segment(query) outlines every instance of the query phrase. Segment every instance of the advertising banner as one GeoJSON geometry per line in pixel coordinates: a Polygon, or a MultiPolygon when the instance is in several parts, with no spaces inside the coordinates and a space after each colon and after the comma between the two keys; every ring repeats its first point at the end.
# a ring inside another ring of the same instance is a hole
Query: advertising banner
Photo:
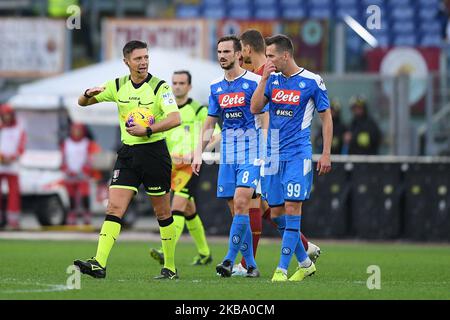
{"type": "Polygon", "coordinates": [[[66,24],[64,20],[59,20],[40,18],[0,18],[0,77],[41,77],[53,75],[60,73],[64,71],[66,55],[66,43],[67,39],[66,24]]]}
{"type": "Polygon", "coordinates": [[[102,34],[102,38],[103,60],[122,58],[122,48],[128,41],[135,40],[140,40],[148,43],[151,55],[151,49],[156,47],[164,49],[176,50],[178,52],[183,52],[193,57],[202,58],[207,58],[208,54],[209,46],[207,34],[207,22],[204,20],[160,20],[138,19],[108,19],[103,23],[102,34]]]}
{"type": "Polygon", "coordinates": [[[299,21],[284,21],[280,26],[280,33],[287,35],[292,39],[294,47],[294,56],[298,65],[307,69],[315,73],[327,71],[328,67],[329,37],[329,32],[328,21],[324,20],[301,20],[299,21]]]}
{"type": "Polygon", "coordinates": [[[313,72],[317,72],[326,71],[328,64],[328,53],[329,49],[328,36],[328,22],[325,20],[305,20],[295,21],[287,20],[280,23],[279,21],[245,20],[223,20],[217,22],[216,35],[219,38],[224,35],[233,34],[239,35],[247,29],[255,29],[261,32],[264,37],[266,37],[281,33],[290,37],[293,42],[295,54],[295,59],[298,65],[309,69],[313,72]]]}
{"type": "MultiPolygon", "coordinates": [[[[413,113],[423,113],[425,104],[425,96],[427,88],[428,74],[440,71],[440,59],[441,49],[432,47],[428,48],[422,47],[393,47],[389,48],[377,48],[367,51],[365,56],[366,60],[367,71],[373,73],[379,73],[384,76],[389,77],[393,77],[406,73],[409,77],[409,101],[413,113]]],[[[390,97],[395,89],[392,81],[385,81],[383,84],[383,91],[390,97]]],[[[434,83],[438,87],[438,83],[434,83]]]]}

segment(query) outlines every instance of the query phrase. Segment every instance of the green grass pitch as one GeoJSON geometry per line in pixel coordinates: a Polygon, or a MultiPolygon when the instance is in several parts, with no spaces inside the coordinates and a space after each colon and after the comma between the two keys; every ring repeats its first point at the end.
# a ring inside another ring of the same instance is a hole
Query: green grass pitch
{"type": "MultiPolygon", "coordinates": [[[[66,290],[67,279],[70,275],[65,272],[74,259],[91,257],[95,253],[96,241],[42,241],[0,240],[0,299],[152,299],[175,300],[182,299],[207,300],[211,299],[236,300],[254,300],[355,299],[450,299],[450,245],[430,245],[387,243],[370,244],[365,242],[347,243],[335,243],[327,241],[317,241],[323,252],[317,263],[317,273],[299,283],[271,283],[270,279],[279,259],[279,242],[263,240],[258,249],[257,259],[262,275],[259,279],[239,278],[220,278],[215,273],[215,266],[226,253],[227,242],[214,242],[211,246],[214,259],[212,266],[189,266],[195,252],[193,242],[179,242],[176,258],[180,279],[176,281],[158,281],[151,278],[160,272],[160,266],[148,255],[149,247],[157,247],[157,243],[117,241],[108,262],[107,279],[95,279],[82,275],[79,290],[66,290]],[[379,266],[381,272],[380,279],[381,289],[367,289],[367,280],[371,276],[366,269],[372,265],[379,266]]],[[[292,260],[289,275],[293,273],[296,264],[292,260]]]]}

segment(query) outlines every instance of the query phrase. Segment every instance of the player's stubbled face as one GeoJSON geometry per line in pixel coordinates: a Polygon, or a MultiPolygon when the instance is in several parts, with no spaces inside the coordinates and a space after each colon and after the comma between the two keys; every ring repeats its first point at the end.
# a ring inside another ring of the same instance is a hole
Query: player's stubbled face
{"type": "Polygon", "coordinates": [[[149,62],[149,58],[148,51],[145,47],[141,49],[136,49],[132,51],[126,59],[125,59],[128,66],[131,70],[133,72],[135,72],[139,74],[144,74],[146,75],[148,71],[149,62]]]}
{"type": "Polygon", "coordinates": [[[174,74],[172,78],[172,87],[174,95],[178,98],[183,97],[187,94],[190,89],[190,85],[188,83],[188,76],[185,74],[174,74]]]}
{"type": "Polygon", "coordinates": [[[233,41],[223,41],[218,44],[217,52],[218,58],[220,65],[224,70],[228,70],[232,69],[235,63],[239,58],[240,56],[240,52],[235,52],[234,49],[233,45],[233,41]]]}
{"type": "Polygon", "coordinates": [[[281,51],[278,51],[276,46],[274,45],[270,45],[266,47],[266,54],[267,60],[271,61],[274,65],[276,68],[276,72],[282,72],[286,64],[285,54],[281,51]]]}

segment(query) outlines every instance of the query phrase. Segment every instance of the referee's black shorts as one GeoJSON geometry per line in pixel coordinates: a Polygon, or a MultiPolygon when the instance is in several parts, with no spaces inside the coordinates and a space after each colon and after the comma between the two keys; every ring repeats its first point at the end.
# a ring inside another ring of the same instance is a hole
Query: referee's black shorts
{"type": "Polygon", "coordinates": [[[110,188],[118,188],[134,190],[137,194],[140,184],[144,184],[145,190],[148,195],[155,196],[163,195],[170,192],[171,184],[171,158],[167,148],[165,140],[164,139],[152,143],[138,144],[132,146],[124,144],[117,153],[117,159],[114,168],[110,188]]]}

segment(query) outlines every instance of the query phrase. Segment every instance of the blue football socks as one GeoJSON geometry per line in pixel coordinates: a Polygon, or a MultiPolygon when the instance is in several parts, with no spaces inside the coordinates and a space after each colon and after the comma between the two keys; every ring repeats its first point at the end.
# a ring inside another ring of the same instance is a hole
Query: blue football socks
{"type": "Polygon", "coordinates": [[[229,248],[226,256],[223,261],[228,260],[233,264],[240,249],[246,235],[248,229],[250,229],[249,220],[249,216],[247,215],[235,213],[230,229],[229,240],[229,248]]]}
{"type": "Polygon", "coordinates": [[[251,266],[253,267],[257,267],[253,252],[253,238],[252,231],[250,225],[248,226],[245,236],[240,249],[242,256],[244,257],[247,268],[251,266]]]}
{"type": "Polygon", "coordinates": [[[286,215],[286,225],[283,236],[282,241],[281,252],[280,259],[278,267],[279,269],[287,271],[289,266],[290,261],[294,253],[298,243],[300,240],[300,232],[299,234],[300,226],[300,216],[292,216],[286,215]]]}
{"type": "MultiPolygon", "coordinates": [[[[298,240],[298,243],[295,249],[295,254],[298,261],[301,262],[305,260],[308,256],[302,242],[298,240]]],[[[283,215],[278,217],[272,218],[272,222],[273,221],[277,224],[279,233],[280,233],[281,237],[283,237],[286,226],[286,215],[283,215]]],[[[301,224],[301,215],[300,217],[300,226],[301,224]]]]}

